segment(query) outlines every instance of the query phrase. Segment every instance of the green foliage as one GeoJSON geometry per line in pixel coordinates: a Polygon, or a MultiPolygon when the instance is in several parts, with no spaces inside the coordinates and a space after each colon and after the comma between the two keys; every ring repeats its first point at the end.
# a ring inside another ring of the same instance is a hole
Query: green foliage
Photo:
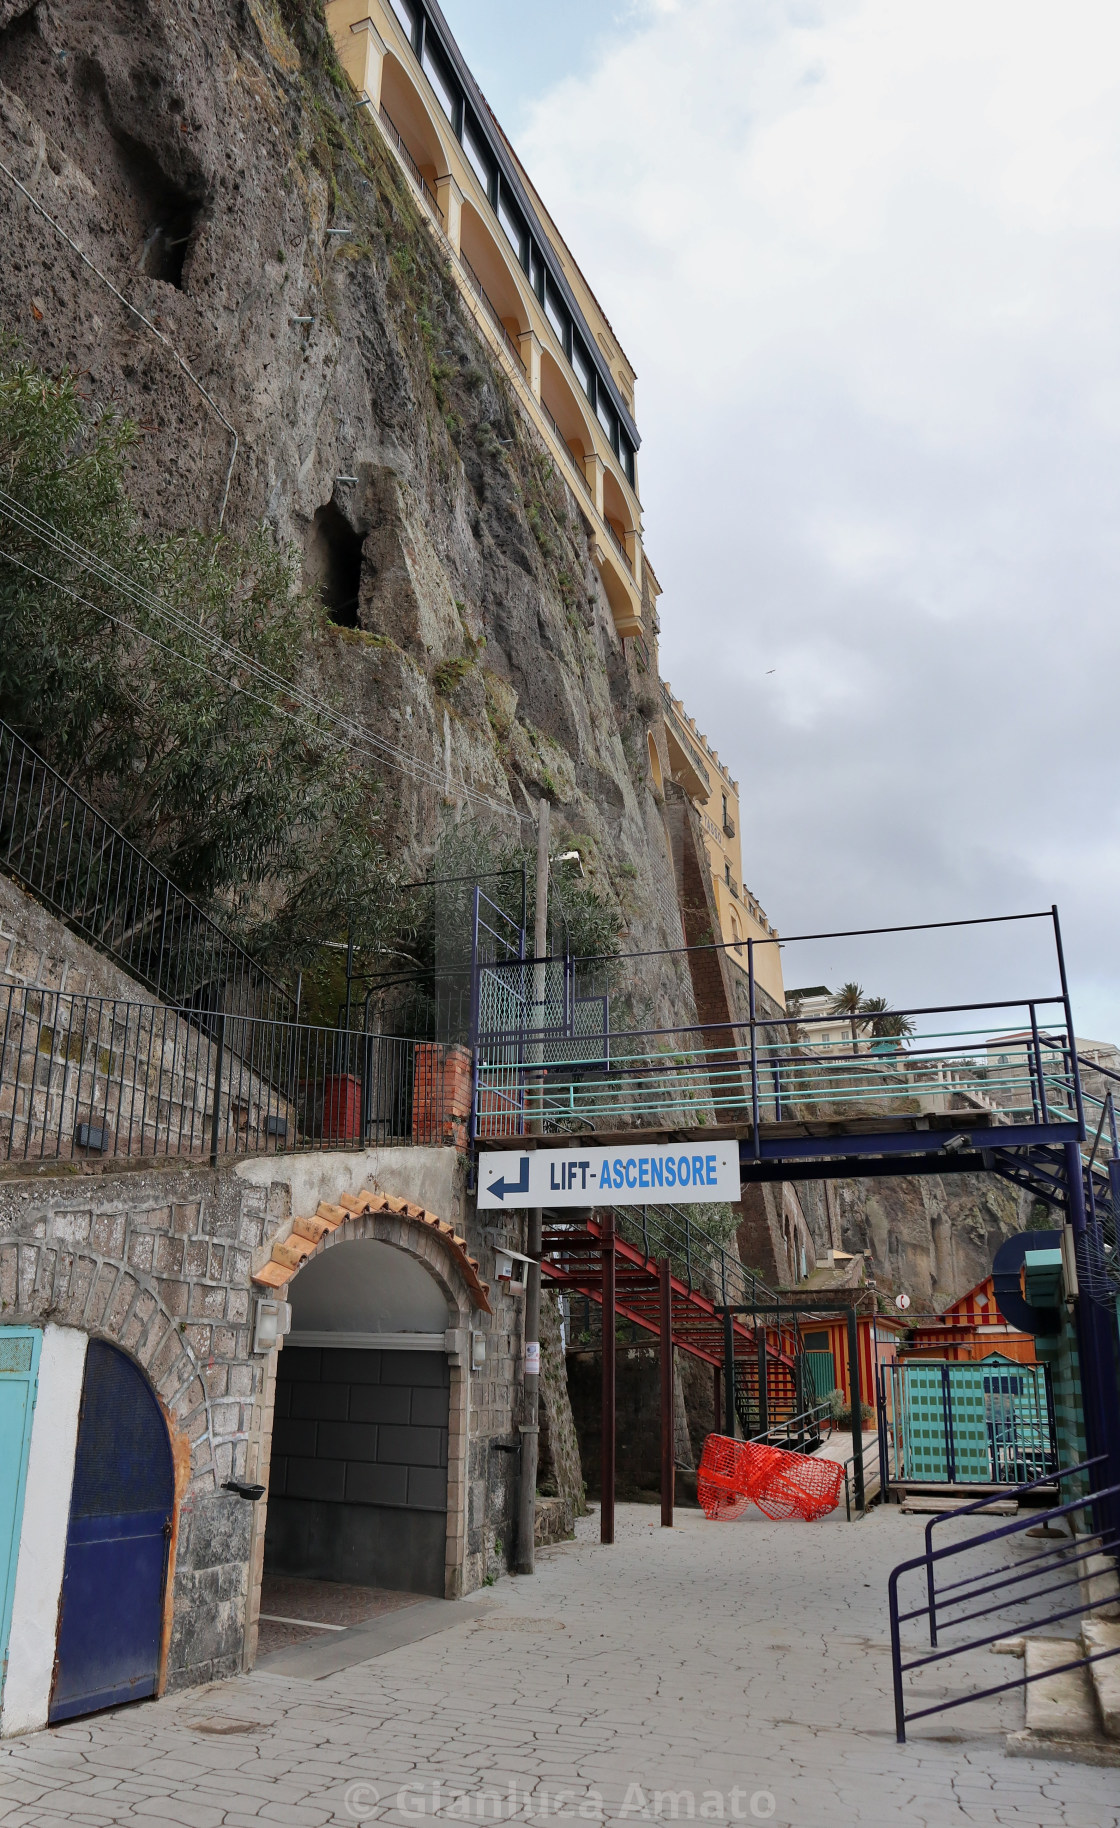
{"type": "Polygon", "coordinates": [[[242,542],[190,532],[162,538],[143,531],[124,484],[135,428],[110,414],[90,415],[72,373],[53,378],[28,365],[0,358],[0,488],[48,527],[36,530],[4,509],[0,543],[0,714],[175,880],[280,968],[304,961],[323,937],[343,937],[352,905],[365,931],[378,927],[363,890],[374,875],[384,881],[384,861],[376,835],[374,783],[335,733],[332,717],[301,714],[292,696],[322,627],[322,613],[300,593],[296,560],[261,530],[242,542]]]}

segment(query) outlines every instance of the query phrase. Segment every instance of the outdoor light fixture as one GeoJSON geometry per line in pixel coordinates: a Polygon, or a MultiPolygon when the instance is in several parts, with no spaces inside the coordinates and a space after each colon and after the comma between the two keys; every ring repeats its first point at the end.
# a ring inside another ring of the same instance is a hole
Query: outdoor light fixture
{"type": "Polygon", "coordinates": [[[966,1135],[955,1135],[943,1145],[943,1151],[947,1153],[952,1152],[960,1152],[972,1148],[972,1142],[970,1137],[966,1135]]]}
{"type": "Polygon", "coordinates": [[[223,1483],[222,1489],[230,1492],[242,1499],[252,1502],[258,1501],[265,1495],[266,1487],[262,1484],[234,1480],[230,1480],[223,1483]]]}
{"type": "Polygon", "coordinates": [[[79,1123],[76,1128],[75,1142],[78,1147],[104,1153],[109,1150],[112,1140],[112,1133],[108,1128],[79,1123]]]}
{"type": "Polygon", "coordinates": [[[471,1340],[471,1363],[473,1369],[481,1369],[486,1361],[486,1337],[484,1333],[477,1331],[472,1333],[471,1340]]]}
{"type": "Polygon", "coordinates": [[[287,1302],[265,1299],[257,1301],[253,1349],[256,1354],[272,1351],[291,1330],[291,1307],[287,1302]]]}

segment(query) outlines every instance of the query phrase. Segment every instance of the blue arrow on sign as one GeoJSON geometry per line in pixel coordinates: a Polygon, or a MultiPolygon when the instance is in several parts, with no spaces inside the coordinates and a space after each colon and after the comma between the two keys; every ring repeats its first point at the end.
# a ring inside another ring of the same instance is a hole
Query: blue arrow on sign
{"type": "Polygon", "coordinates": [[[516,1182],[508,1181],[503,1177],[492,1182],[488,1191],[503,1201],[507,1194],[524,1194],[529,1191],[529,1157],[522,1157],[520,1161],[519,1178],[516,1182]]]}

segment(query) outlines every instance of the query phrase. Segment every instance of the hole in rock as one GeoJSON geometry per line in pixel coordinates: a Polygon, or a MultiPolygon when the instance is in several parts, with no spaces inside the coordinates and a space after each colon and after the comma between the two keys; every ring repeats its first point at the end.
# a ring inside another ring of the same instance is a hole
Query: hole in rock
{"type": "Polygon", "coordinates": [[[331,622],[340,627],[353,628],[358,627],[358,607],[361,583],[363,538],[352,527],[332,502],[321,507],[315,514],[308,543],[306,568],[309,583],[318,590],[331,622]]]}

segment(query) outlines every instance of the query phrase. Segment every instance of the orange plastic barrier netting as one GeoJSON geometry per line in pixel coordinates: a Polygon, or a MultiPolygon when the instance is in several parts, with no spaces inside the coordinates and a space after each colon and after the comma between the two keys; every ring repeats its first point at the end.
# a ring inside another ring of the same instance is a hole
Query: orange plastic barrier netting
{"type": "Polygon", "coordinates": [[[788,1519],[798,1516],[809,1522],[836,1509],[843,1480],[843,1467],[837,1462],[818,1460],[761,1443],[738,1441],[712,1433],[705,1442],[698,1477],[698,1500],[708,1519],[729,1521],[742,1515],[752,1502],[772,1519],[788,1519]]]}

